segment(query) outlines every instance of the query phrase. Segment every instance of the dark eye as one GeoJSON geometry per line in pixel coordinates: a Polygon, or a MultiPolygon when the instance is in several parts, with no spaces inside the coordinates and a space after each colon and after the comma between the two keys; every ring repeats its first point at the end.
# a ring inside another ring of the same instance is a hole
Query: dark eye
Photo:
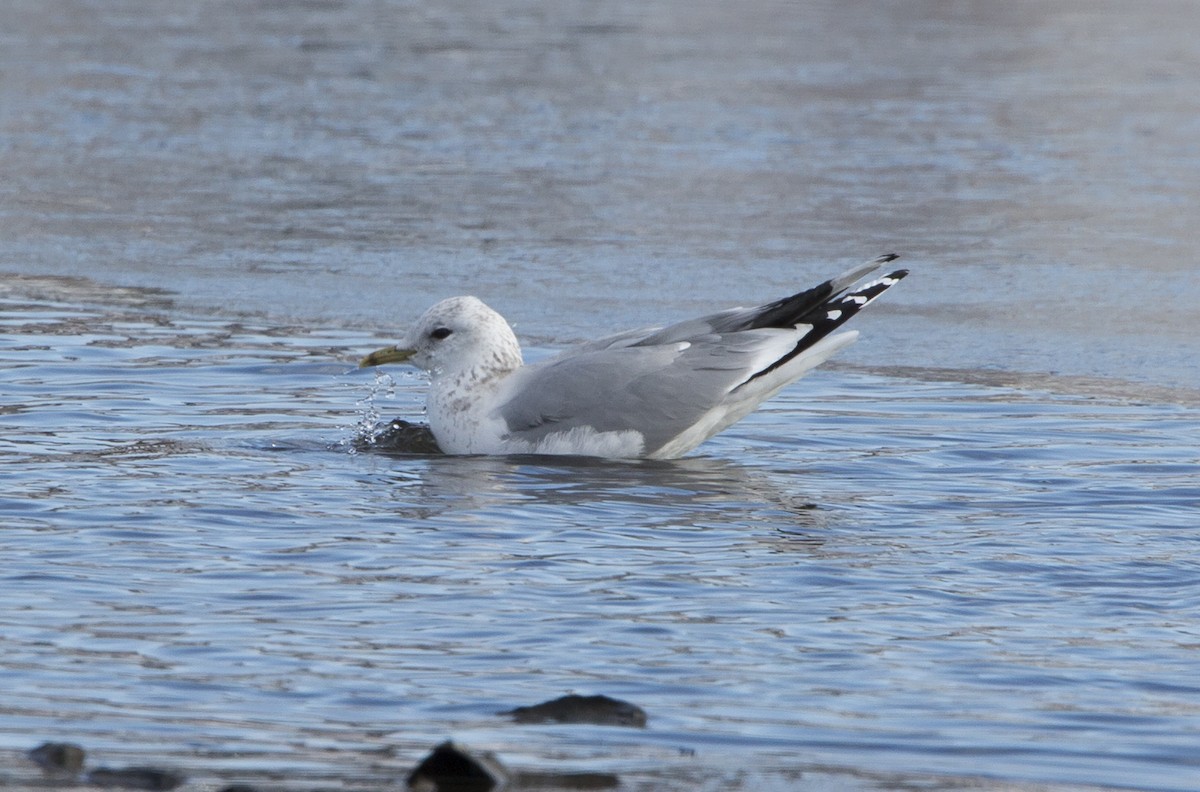
{"type": "Polygon", "coordinates": [[[433,330],[430,334],[431,337],[438,340],[444,339],[451,335],[453,331],[451,329],[444,327],[440,327],[433,330]]]}

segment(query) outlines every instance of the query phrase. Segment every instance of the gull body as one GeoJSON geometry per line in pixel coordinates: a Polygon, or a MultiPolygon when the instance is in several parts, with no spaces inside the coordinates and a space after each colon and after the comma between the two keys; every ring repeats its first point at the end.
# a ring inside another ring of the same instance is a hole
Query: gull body
{"type": "Polygon", "coordinates": [[[447,454],[563,454],[617,458],[675,459],[752,412],[757,406],[855,340],[857,332],[833,332],[908,273],[900,269],[847,292],[854,282],[897,256],[887,255],[793,296],[753,308],[734,308],[665,327],[628,331],[577,346],[543,362],[524,366],[518,340],[505,319],[474,296],[451,297],[434,305],[410,328],[402,344],[379,350],[362,359],[362,367],[404,361],[426,370],[430,377],[426,416],[440,448],[447,454]]]}

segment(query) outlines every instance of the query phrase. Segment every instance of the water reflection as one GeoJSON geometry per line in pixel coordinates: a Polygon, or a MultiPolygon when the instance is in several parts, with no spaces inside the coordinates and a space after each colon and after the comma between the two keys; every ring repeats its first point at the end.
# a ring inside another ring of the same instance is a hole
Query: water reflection
{"type": "Polygon", "coordinates": [[[590,519],[598,526],[615,517],[635,524],[646,531],[695,528],[716,523],[735,524],[798,532],[818,522],[818,506],[794,492],[779,491],[772,478],[742,464],[714,457],[696,457],[666,462],[542,456],[462,457],[396,455],[391,447],[380,454],[388,459],[388,470],[379,480],[389,488],[399,514],[426,519],[457,512],[507,512],[506,519],[519,520],[522,509],[565,507],[554,514],[571,515],[565,527],[586,529],[590,519]]]}

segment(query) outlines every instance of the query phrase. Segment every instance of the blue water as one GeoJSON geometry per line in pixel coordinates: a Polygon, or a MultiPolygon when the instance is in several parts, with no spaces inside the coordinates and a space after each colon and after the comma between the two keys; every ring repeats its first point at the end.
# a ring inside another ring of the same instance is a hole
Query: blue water
{"type": "Polygon", "coordinates": [[[1200,503],[1200,281],[1194,274],[1200,179],[1195,75],[1200,73],[1200,17],[1188,3],[1010,3],[619,0],[257,1],[3,0],[0,20],[0,784],[44,785],[22,753],[45,739],[78,740],[96,765],[161,764],[185,770],[195,791],[245,779],[261,788],[366,790],[395,785],[432,744],[453,736],[521,770],[616,772],[627,790],[965,789],[1037,784],[1171,790],[1200,789],[1200,650],[1196,526],[1200,503]],[[855,321],[861,342],[687,459],[662,465],[537,459],[463,459],[385,452],[368,439],[392,418],[420,421],[423,383],[412,371],[353,368],[440,297],[474,292],[509,318],[532,357],[584,338],[781,297],[891,250],[913,274],[855,321]],[[571,691],[623,697],[648,711],[647,729],[512,725],[494,713],[571,691]]]}
{"type": "Polygon", "coordinates": [[[0,436],[0,655],[6,682],[0,698],[0,749],[26,749],[42,739],[74,739],[99,755],[136,761],[150,751],[174,765],[225,778],[276,772],[322,782],[392,777],[446,735],[499,753],[512,767],[597,767],[667,788],[692,788],[671,770],[696,769],[732,788],[764,788],[795,771],[840,767],[861,785],[870,773],[972,777],[1184,791],[1200,777],[1200,567],[1196,521],[1200,499],[1200,413],[1192,406],[831,368],[814,374],[686,460],[668,463],[382,454],[355,444],[379,419],[419,419],[423,385],[414,374],[356,371],[353,360],[380,340],[354,331],[256,325],[157,309],[6,299],[2,310],[0,436]],[[571,691],[625,697],[649,712],[648,729],[507,725],[495,712],[571,691]]]}

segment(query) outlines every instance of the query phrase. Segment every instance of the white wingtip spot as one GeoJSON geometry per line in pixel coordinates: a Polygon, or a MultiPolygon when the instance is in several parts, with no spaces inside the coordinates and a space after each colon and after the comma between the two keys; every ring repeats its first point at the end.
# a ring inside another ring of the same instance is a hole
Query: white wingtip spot
{"type": "Polygon", "coordinates": [[[832,321],[838,320],[842,315],[842,310],[831,310],[827,312],[827,318],[832,321]]]}

